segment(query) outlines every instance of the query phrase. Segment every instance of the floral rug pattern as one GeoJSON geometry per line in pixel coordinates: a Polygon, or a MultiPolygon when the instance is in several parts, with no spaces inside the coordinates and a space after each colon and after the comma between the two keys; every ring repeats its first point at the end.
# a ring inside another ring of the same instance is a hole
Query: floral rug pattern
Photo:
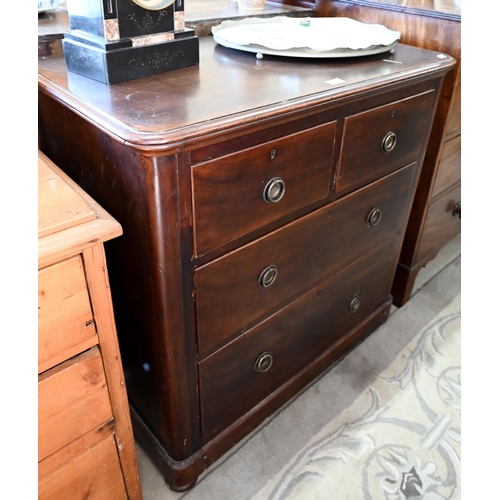
{"type": "Polygon", "coordinates": [[[379,377],[352,405],[333,420],[304,447],[276,477],[269,481],[252,500],[337,500],[460,500],[461,440],[461,355],[460,340],[461,332],[460,295],[418,334],[379,377]]]}

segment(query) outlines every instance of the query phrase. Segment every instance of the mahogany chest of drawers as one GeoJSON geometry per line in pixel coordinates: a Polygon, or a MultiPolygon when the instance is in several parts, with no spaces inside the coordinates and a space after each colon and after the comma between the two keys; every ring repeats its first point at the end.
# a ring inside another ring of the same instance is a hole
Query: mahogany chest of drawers
{"type": "Polygon", "coordinates": [[[208,37],[200,39],[200,66],[110,87],[67,73],[60,57],[48,58],[39,62],[39,103],[41,143],[44,151],[123,224],[123,236],[106,244],[116,318],[136,438],[159,467],[172,490],[188,489],[208,466],[386,320],[392,302],[391,287],[444,75],[455,65],[453,57],[399,44],[394,53],[341,60],[294,60],[271,57],[258,60],[253,55],[221,47],[208,37]]]}
{"type": "Polygon", "coordinates": [[[38,451],[39,467],[38,498],[43,500],[82,499],[123,500],[142,499],[130,416],[108,282],[103,242],[121,235],[121,225],[100,207],[43,154],[39,152],[38,233],[38,451]]]}

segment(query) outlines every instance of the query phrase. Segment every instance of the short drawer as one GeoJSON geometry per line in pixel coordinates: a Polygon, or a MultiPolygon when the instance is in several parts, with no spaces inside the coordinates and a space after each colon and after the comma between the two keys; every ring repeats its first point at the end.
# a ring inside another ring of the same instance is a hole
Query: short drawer
{"type": "Polygon", "coordinates": [[[353,264],[309,292],[223,348],[199,363],[202,436],[205,442],[242,415],[304,368],[326,349],[340,339],[363,320],[373,313],[389,298],[401,238],[395,236],[353,264]]]}
{"type": "Polygon", "coordinates": [[[379,245],[392,236],[405,229],[410,203],[409,191],[415,179],[416,167],[415,162],[365,188],[359,190],[255,241],[210,263],[195,270],[196,302],[199,352],[202,356],[231,338],[243,333],[257,321],[272,313],[315,284],[365,255],[367,251],[379,245]],[[372,220],[378,213],[382,215],[380,219],[372,220]]]}
{"type": "Polygon", "coordinates": [[[38,488],[38,500],[72,500],[77,499],[124,500],[128,498],[125,487],[114,435],[110,435],[104,440],[91,448],[82,450],[80,454],[53,473],[39,479],[38,488]]]}
{"type": "Polygon", "coordinates": [[[39,271],[38,280],[38,374],[98,343],[94,325],[92,311],[81,257],[79,255],[39,271]]]}
{"type": "Polygon", "coordinates": [[[337,182],[335,192],[348,192],[368,182],[378,178],[417,159],[426,143],[430,117],[434,111],[435,93],[433,90],[347,117],[345,121],[337,182]]]}
{"type": "Polygon", "coordinates": [[[329,194],[336,122],[332,122],[287,136],[193,167],[192,174],[195,250],[197,255],[202,255],[301,208],[324,198],[329,194]]]}
{"type": "Polygon", "coordinates": [[[415,262],[419,262],[440,247],[454,236],[460,233],[461,227],[461,220],[458,213],[459,207],[461,207],[461,186],[459,186],[442,196],[430,205],[425,221],[419,246],[415,262]]]}
{"type": "Polygon", "coordinates": [[[431,198],[433,198],[460,181],[461,177],[461,136],[458,136],[444,143],[440,161],[433,189],[431,198]]]}
{"type": "Polygon", "coordinates": [[[103,365],[99,349],[95,347],[39,375],[38,384],[38,456],[39,462],[93,429],[104,424],[113,418],[103,365]]]}

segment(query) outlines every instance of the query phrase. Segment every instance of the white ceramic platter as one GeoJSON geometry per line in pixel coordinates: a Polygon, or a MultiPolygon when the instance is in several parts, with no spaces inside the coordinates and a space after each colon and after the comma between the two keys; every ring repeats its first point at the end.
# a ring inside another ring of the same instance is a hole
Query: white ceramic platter
{"type": "Polygon", "coordinates": [[[395,42],[389,46],[376,46],[366,49],[360,49],[356,50],[348,49],[337,49],[330,51],[316,52],[306,48],[301,49],[274,50],[256,45],[250,45],[246,46],[234,44],[221,39],[214,35],[214,40],[221,45],[231,48],[256,54],[292,57],[313,58],[341,58],[365,56],[377,54],[393,50],[397,43],[395,42]]]}
{"type": "Polygon", "coordinates": [[[381,25],[371,25],[358,22],[349,18],[297,18],[276,17],[272,18],[248,18],[238,21],[225,21],[219,25],[212,28],[212,33],[215,41],[226,47],[249,52],[256,53],[258,57],[262,55],[270,55],[290,57],[323,58],[340,58],[366,56],[391,51],[397,44],[400,36],[399,32],[391,31],[381,25]]]}

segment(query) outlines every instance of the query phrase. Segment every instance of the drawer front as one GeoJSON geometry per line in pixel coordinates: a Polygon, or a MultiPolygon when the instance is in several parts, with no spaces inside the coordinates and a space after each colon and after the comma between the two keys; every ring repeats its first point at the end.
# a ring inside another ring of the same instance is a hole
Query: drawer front
{"type": "Polygon", "coordinates": [[[90,448],[82,450],[82,453],[51,474],[39,479],[38,490],[38,500],[73,500],[77,499],[108,500],[127,500],[127,496],[114,436],[110,435],[107,439],[90,448]]]}
{"type": "Polygon", "coordinates": [[[409,207],[409,190],[415,178],[416,164],[414,163],[371,185],[322,208],[202,267],[195,271],[199,351],[201,356],[250,327],[258,321],[285,305],[290,300],[329,275],[339,271],[393,235],[403,230],[407,219],[409,207]],[[381,211],[382,216],[378,225],[368,225],[367,218],[376,207],[381,211]],[[275,266],[277,274],[270,286],[263,286],[263,279],[272,280],[273,270],[270,266],[275,266]]]}
{"type": "Polygon", "coordinates": [[[366,183],[382,176],[410,162],[415,161],[426,143],[429,119],[434,110],[435,91],[430,91],[354,115],[346,117],[342,143],[338,177],[335,188],[337,192],[350,191],[366,183]]]}
{"type": "Polygon", "coordinates": [[[427,214],[417,254],[416,261],[418,262],[429,254],[440,248],[446,242],[454,236],[460,233],[461,227],[461,220],[458,215],[453,215],[455,208],[461,201],[461,186],[458,187],[441,197],[430,206],[427,214]]]}
{"type": "Polygon", "coordinates": [[[432,198],[433,198],[460,181],[461,177],[461,135],[448,141],[443,145],[443,149],[432,193],[432,198]]]}
{"type": "Polygon", "coordinates": [[[39,271],[38,276],[38,353],[39,373],[40,373],[98,343],[97,339],[82,261],[79,255],[70,259],[39,271]]]}
{"type": "Polygon", "coordinates": [[[199,364],[202,429],[203,441],[207,440],[248,411],[260,401],[278,388],[382,305],[389,297],[400,241],[399,236],[395,236],[358,261],[326,281],[220,350],[203,360],[199,364]],[[272,363],[267,371],[258,372],[267,368],[271,359],[272,363]]]}
{"type": "Polygon", "coordinates": [[[40,375],[38,385],[38,457],[40,461],[95,428],[104,424],[113,418],[101,356],[98,348],[94,347],[88,351],[40,375]]]}
{"type": "Polygon", "coordinates": [[[337,123],[333,122],[294,134],[233,154],[195,166],[192,171],[195,246],[197,255],[202,255],[237,238],[299,209],[324,198],[329,195],[334,138],[337,123]]]}

